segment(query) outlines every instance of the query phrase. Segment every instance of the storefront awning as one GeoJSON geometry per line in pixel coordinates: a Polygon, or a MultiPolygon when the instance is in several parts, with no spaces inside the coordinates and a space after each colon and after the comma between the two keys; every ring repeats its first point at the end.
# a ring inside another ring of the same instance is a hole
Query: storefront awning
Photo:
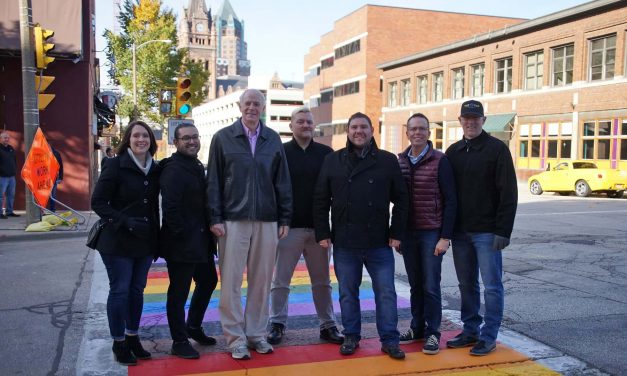
{"type": "Polygon", "coordinates": [[[509,125],[513,120],[517,113],[507,113],[505,114],[487,115],[483,128],[488,133],[509,131],[509,125]]]}

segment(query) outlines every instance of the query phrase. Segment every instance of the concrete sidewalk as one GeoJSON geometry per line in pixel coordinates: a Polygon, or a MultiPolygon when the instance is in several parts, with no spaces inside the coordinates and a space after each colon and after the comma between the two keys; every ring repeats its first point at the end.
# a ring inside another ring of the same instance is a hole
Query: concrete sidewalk
{"type": "MultiPolygon", "coordinates": [[[[27,241],[36,240],[55,239],[75,237],[86,237],[88,231],[93,223],[100,218],[95,213],[88,211],[84,211],[78,212],[86,218],[86,222],[71,228],[67,226],[59,226],[51,231],[41,232],[24,232],[27,226],[27,219],[24,211],[14,211],[21,217],[10,217],[6,219],[0,219],[0,243],[7,241],[27,241]]],[[[63,210],[59,210],[57,213],[63,212],[63,210]]]]}

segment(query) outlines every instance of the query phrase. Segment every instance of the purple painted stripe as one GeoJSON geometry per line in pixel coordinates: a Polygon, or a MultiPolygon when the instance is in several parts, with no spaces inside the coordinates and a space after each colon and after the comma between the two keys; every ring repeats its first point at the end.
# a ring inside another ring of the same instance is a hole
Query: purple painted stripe
{"type": "Polygon", "coordinates": [[[613,169],[617,168],[617,159],[618,139],[619,129],[618,127],[619,123],[619,119],[615,117],[614,122],[614,128],[612,142],[611,166],[613,169]]]}
{"type": "Polygon", "coordinates": [[[546,135],[546,126],[547,126],[546,122],[542,122],[544,123],[541,123],[541,146],[540,144],[541,160],[540,167],[543,168],[545,167],[545,155],[546,135]]]}
{"type": "MultiPolygon", "coordinates": [[[[140,322],[140,326],[168,325],[164,306],[163,311],[145,314],[143,314],[140,322]]],[[[299,304],[289,304],[288,312],[288,316],[311,315],[316,314],[315,308],[313,303],[303,303],[299,304]]],[[[209,309],[204,315],[203,322],[219,321],[219,313],[217,309],[209,309]]],[[[366,300],[361,300],[361,311],[375,311],[375,304],[374,299],[368,299],[366,300]]],[[[408,299],[398,297],[398,308],[407,308],[411,305],[408,299]]],[[[339,302],[334,301],[334,311],[339,314],[340,311],[339,302]]]]}

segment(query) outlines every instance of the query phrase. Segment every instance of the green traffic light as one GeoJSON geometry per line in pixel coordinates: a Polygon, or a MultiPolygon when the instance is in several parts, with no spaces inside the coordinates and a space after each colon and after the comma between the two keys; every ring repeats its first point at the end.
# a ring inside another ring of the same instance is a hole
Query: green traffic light
{"type": "Polygon", "coordinates": [[[191,108],[192,107],[188,104],[183,104],[179,109],[179,114],[184,115],[188,114],[190,112],[191,108]]]}

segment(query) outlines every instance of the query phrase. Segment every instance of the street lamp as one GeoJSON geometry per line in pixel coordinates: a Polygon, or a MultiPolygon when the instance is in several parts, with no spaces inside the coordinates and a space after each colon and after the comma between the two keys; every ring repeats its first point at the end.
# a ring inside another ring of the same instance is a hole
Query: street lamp
{"type": "Polygon", "coordinates": [[[172,40],[166,39],[162,39],[158,40],[150,40],[140,44],[140,45],[136,46],[134,41],[132,47],[132,73],[133,87],[133,91],[134,113],[137,109],[137,97],[136,62],[136,51],[142,47],[148,44],[158,42],[170,44],[172,43],[172,40]]]}

